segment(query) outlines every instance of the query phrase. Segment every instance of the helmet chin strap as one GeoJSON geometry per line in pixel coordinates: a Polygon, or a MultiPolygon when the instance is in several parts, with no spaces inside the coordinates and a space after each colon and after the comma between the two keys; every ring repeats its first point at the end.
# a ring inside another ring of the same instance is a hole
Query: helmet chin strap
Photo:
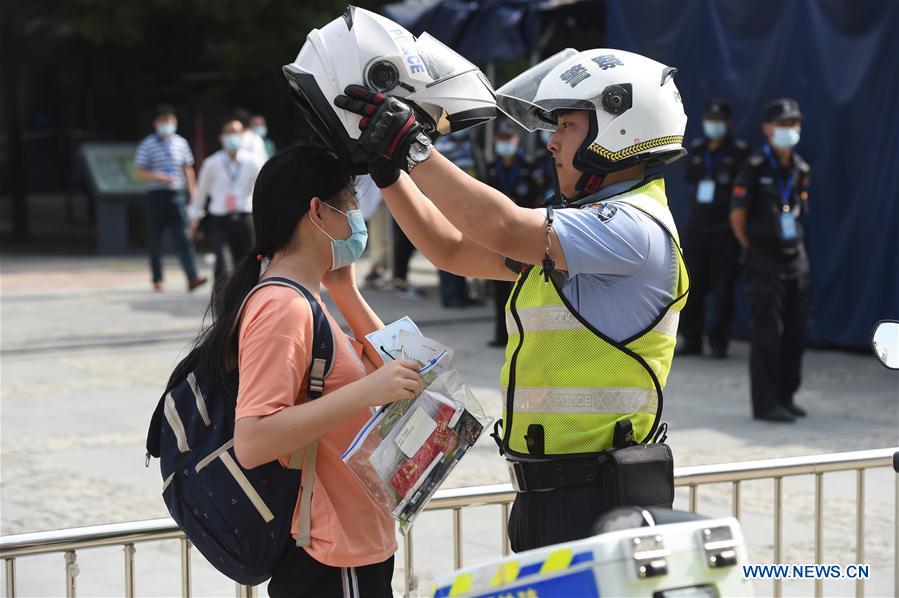
{"type": "Polygon", "coordinates": [[[597,192],[606,176],[605,174],[599,174],[583,173],[575,186],[576,194],[572,201],[578,200],[597,192]]]}

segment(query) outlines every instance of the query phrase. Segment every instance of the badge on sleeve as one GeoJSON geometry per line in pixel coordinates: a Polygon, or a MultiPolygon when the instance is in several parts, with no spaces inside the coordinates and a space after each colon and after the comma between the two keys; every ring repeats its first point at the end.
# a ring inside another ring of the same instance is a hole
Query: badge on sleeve
{"type": "Polygon", "coordinates": [[[616,214],[618,210],[617,206],[609,204],[601,204],[597,209],[597,215],[601,222],[605,223],[611,220],[616,214]]]}
{"type": "Polygon", "coordinates": [[[781,240],[788,241],[795,240],[797,237],[797,226],[796,219],[792,212],[781,212],[780,217],[780,224],[781,240]]]}
{"type": "Polygon", "coordinates": [[[696,198],[697,203],[702,204],[709,204],[713,202],[715,193],[715,181],[711,179],[703,179],[698,183],[696,198]]]}

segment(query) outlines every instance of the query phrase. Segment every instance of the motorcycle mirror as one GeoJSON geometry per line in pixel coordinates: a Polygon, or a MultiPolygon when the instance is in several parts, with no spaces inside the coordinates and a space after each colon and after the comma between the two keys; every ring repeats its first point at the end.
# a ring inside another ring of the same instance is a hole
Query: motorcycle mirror
{"type": "Polygon", "coordinates": [[[872,335],[871,345],[874,352],[880,362],[886,367],[894,370],[899,369],[899,321],[891,320],[884,320],[879,322],[875,325],[872,335]]]}

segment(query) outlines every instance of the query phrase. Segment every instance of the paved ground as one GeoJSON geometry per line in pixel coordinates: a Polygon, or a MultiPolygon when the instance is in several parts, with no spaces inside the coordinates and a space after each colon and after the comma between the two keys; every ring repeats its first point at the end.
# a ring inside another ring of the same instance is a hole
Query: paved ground
{"type": "MultiPolygon", "coordinates": [[[[144,258],[29,257],[5,255],[0,263],[0,434],[2,534],[163,517],[167,515],[159,496],[160,477],[155,465],[143,468],[146,424],[170,370],[200,324],[208,294],[185,294],[179,270],[172,262],[168,267],[169,293],[151,294],[144,258]]],[[[749,418],[746,344],[736,343],[730,360],[678,358],[670,376],[664,409],[678,466],[888,447],[899,444],[899,376],[880,367],[871,356],[811,351],[806,358],[805,380],[797,401],[812,414],[794,426],[760,424],[749,418]]],[[[386,291],[366,292],[370,301],[386,322],[408,313],[422,325],[423,332],[457,348],[459,370],[494,416],[500,411],[497,381],[503,353],[485,346],[492,326],[488,307],[453,312],[438,307],[434,275],[423,260],[415,260],[412,280],[432,287],[426,301],[404,303],[386,291]]],[[[877,470],[866,477],[866,559],[873,569],[867,595],[892,595],[895,524],[895,473],[877,470]]],[[[826,507],[825,562],[854,563],[855,516],[853,475],[833,474],[825,477],[826,507]]],[[[784,482],[785,562],[813,562],[813,479],[799,478],[784,482]]],[[[415,527],[415,571],[423,581],[452,567],[452,526],[449,513],[423,516],[415,527]]],[[[137,576],[139,595],[175,595],[179,593],[177,544],[138,545],[137,576]]],[[[772,562],[771,482],[745,484],[742,497],[744,527],[755,562],[772,562]]],[[[121,548],[80,551],[79,595],[113,596],[122,594],[121,548]]],[[[465,564],[499,555],[500,510],[484,508],[465,511],[465,564]]],[[[61,555],[17,560],[19,596],[54,596],[64,593],[61,555]]],[[[487,438],[455,470],[448,484],[457,487],[506,481],[505,467],[487,438]]],[[[231,587],[194,557],[195,595],[231,595],[231,587]]],[[[701,489],[699,511],[713,515],[729,513],[730,486],[701,489]]],[[[811,593],[811,583],[784,586],[787,596],[811,593]]],[[[844,583],[825,586],[829,595],[853,593],[853,585],[844,583]]],[[[759,584],[758,595],[770,593],[770,585],[759,584]]],[[[680,494],[677,505],[687,507],[686,494],[680,494]]],[[[397,589],[403,576],[398,565],[397,589]]]]}

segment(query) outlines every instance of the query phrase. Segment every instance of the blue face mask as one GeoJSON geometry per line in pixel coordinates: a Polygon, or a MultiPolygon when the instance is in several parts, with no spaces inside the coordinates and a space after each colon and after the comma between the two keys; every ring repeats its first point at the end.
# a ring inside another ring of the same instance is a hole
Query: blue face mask
{"type": "Polygon", "coordinates": [[[165,137],[173,135],[176,131],[176,124],[169,122],[158,124],[155,127],[156,134],[161,137],[165,137]]]}
{"type": "Polygon", "coordinates": [[[366,225],[361,210],[355,209],[345,212],[323,202],[329,208],[346,216],[351,232],[350,237],[342,240],[335,239],[313,221],[314,225],[322,232],[331,239],[332,257],[332,265],[331,270],[336,270],[351,264],[357,261],[366,247],[368,234],[366,225]]]}
{"type": "Polygon", "coordinates": [[[514,155],[518,148],[518,144],[516,140],[495,141],[495,150],[498,156],[503,157],[509,157],[514,155]]]}
{"type": "Polygon", "coordinates": [[[227,134],[222,136],[222,145],[225,150],[231,152],[235,152],[240,148],[241,142],[241,138],[239,134],[227,134]]]}
{"type": "Polygon", "coordinates": [[[253,126],[253,131],[257,133],[260,137],[265,138],[267,135],[267,127],[263,125],[259,125],[254,127],[253,126]]]}
{"type": "Polygon", "coordinates": [[[727,125],[724,121],[710,120],[703,120],[703,130],[706,137],[710,139],[719,139],[725,136],[727,129],[727,125]]]}
{"type": "Polygon", "coordinates": [[[540,139],[544,146],[549,143],[550,140],[554,133],[554,131],[540,130],[539,135],[540,139]]]}
{"type": "Polygon", "coordinates": [[[780,149],[789,149],[795,146],[800,141],[800,129],[797,127],[774,127],[771,143],[776,147],[780,149]]]}

